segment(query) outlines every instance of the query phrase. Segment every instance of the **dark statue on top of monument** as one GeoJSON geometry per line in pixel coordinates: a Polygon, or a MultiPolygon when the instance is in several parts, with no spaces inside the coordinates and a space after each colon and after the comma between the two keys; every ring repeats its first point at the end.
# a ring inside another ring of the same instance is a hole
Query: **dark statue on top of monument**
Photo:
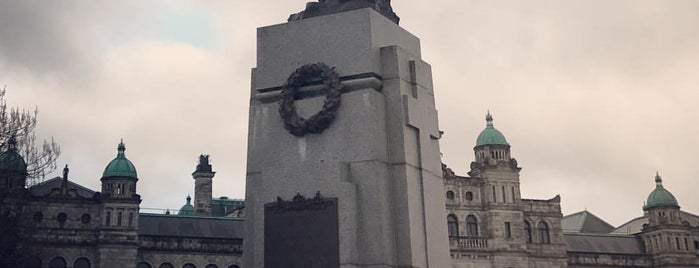
{"type": "Polygon", "coordinates": [[[209,163],[209,155],[203,154],[199,156],[199,164],[197,165],[195,173],[196,172],[212,172],[212,168],[210,164],[209,163]]]}
{"type": "Polygon", "coordinates": [[[306,9],[298,13],[290,15],[288,21],[292,21],[342,12],[365,8],[369,7],[374,9],[398,25],[400,18],[393,11],[390,4],[390,0],[318,0],[318,2],[310,2],[306,4],[306,9]]]}

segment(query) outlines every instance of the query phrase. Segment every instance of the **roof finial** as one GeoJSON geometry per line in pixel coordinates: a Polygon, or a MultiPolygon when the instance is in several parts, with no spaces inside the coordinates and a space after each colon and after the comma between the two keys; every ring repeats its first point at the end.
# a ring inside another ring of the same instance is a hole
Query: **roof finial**
{"type": "Polygon", "coordinates": [[[493,122],[493,118],[488,109],[487,112],[486,118],[487,124],[487,126],[492,127],[493,125],[492,120],[493,122]]]}
{"type": "Polygon", "coordinates": [[[8,146],[8,151],[17,151],[17,146],[16,148],[17,143],[15,134],[12,134],[8,140],[7,142],[8,146]]]}
{"type": "Polygon", "coordinates": [[[191,202],[191,198],[189,194],[188,195],[186,199],[187,205],[191,205],[190,202],[191,202]]]}
{"type": "Polygon", "coordinates": [[[117,150],[118,148],[118,157],[125,157],[124,153],[126,149],[125,146],[124,141],[123,143],[123,138],[122,138],[119,144],[117,150]]]}
{"type": "Polygon", "coordinates": [[[662,180],[661,176],[660,176],[658,171],[656,171],[655,182],[656,182],[656,186],[661,187],[662,187],[662,180]]]}

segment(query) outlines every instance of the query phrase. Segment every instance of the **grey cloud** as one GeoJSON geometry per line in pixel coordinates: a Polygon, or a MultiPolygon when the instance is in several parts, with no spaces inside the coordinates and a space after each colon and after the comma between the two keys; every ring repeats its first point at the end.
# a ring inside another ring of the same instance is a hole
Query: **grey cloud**
{"type": "MultiPolygon", "coordinates": [[[[401,25],[422,40],[423,58],[432,65],[441,129],[447,132],[440,142],[445,162],[461,175],[465,174],[473,158],[472,147],[483,126],[486,108],[495,115],[495,126],[505,134],[523,170],[521,182],[524,198],[549,198],[561,193],[564,214],[587,208],[615,225],[642,214],[640,206],[653,187],[654,170],[659,169],[666,185],[688,212],[699,213],[699,203],[692,189],[699,187],[693,161],[699,144],[699,115],[697,111],[699,75],[699,16],[696,1],[603,1],[599,0],[469,1],[393,1],[394,10],[401,16],[401,25]]],[[[119,6],[106,4],[79,5],[38,2],[0,2],[0,59],[31,69],[31,74],[8,76],[8,100],[23,107],[39,106],[41,135],[56,137],[63,147],[62,161],[69,162],[77,180],[96,189],[103,166],[114,157],[117,139],[125,137],[128,157],[136,163],[141,179],[138,186],[144,197],[144,207],[178,208],[193,189],[190,174],[199,153],[210,153],[216,172],[214,194],[243,198],[250,70],[255,64],[255,28],[284,22],[288,14],[300,11],[307,0],[206,1],[215,22],[215,34],[226,40],[225,47],[206,50],[151,40],[140,32],[167,2],[120,2],[119,6]],[[42,78],[42,73],[56,70],[75,80],[94,79],[88,94],[64,93],[71,85],[42,78]],[[131,43],[114,48],[101,45],[102,39],[121,34],[133,35],[131,43]],[[98,66],[99,75],[70,71],[83,68],[74,66],[98,66]],[[35,45],[36,52],[18,53],[35,45]],[[65,29],[64,35],[51,32],[55,28],[65,29]],[[7,41],[7,33],[21,37],[7,41]]]]}

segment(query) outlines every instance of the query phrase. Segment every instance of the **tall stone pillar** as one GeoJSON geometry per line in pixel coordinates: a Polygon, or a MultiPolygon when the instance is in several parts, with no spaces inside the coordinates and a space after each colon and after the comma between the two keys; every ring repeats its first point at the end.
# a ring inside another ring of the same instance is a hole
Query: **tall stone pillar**
{"type": "Polygon", "coordinates": [[[282,256],[287,263],[306,263],[296,266],[289,264],[285,267],[449,267],[450,263],[438,140],[440,136],[435,108],[430,65],[421,60],[419,39],[400,27],[393,21],[370,7],[259,28],[257,34],[257,67],[253,69],[250,105],[246,189],[246,219],[244,253],[245,267],[278,267],[264,261],[276,244],[288,244],[290,249],[305,248],[331,236],[337,236],[336,248],[322,248],[339,254],[338,264],[317,259],[312,252],[298,251],[309,256],[282,256]],[[281,225],[269,220],[271,216],[296,215],[296,211],[321,207],[332,210],[332,206],[317,205],[328,199],[337,201],[336,214],[311,211],[281,225]],[[335,86],[332,73],[336,73],[341,83],[340,106],[331,88],[335,86]],[[330,71],[317,64],[304,69],[298,67],[321,62],[336,69],[330,71]],[[290,228],[279,235],[278,227],[290,228]],[[294,228],[311,231],[307,233],[296,232],[294,228]],[[273,233],[281,239],[264,236],[273,233]],[[323,218],[328,216],[335,217],[334,221],[323,218]]]}
{"type": "Polygon", "coordinates": [[[216,175],[212,170],[212,166],[209,164],[208,155],[201,155],[199,158],[199,163],[192,175],[195,182],[195,214],[202,216],[210,216],[212,208],[212,178],[216,175]]]}

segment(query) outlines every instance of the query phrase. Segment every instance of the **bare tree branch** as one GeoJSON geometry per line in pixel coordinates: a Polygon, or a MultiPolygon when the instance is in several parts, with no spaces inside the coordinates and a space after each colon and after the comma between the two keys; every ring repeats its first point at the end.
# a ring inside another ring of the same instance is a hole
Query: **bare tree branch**
{"type": "Polygon", "coordinates": [[[4,85],[0,92],[0,151],[5,151],[7,146],[8,139],[14,135],[17,141],[18,152],[22,155],[27,165],[27,186],[34,185],[43,181],[46,175],[52,172],[56,169],[56,161],[60,153],[60,146],[55,142],[53,138],[49,140],[44,140],[40,147],[37,147],[34,131],[37,123],[38,109],[31,111],[13,107],[8,107],[5,97],[6,87],[4,85]]]}

